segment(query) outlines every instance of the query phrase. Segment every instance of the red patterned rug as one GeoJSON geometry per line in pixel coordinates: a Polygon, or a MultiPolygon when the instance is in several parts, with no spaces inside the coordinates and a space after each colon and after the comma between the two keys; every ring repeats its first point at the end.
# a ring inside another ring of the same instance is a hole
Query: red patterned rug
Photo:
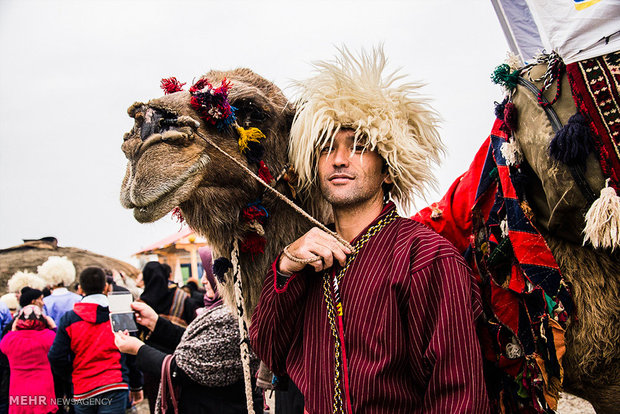
{"type": "Polygon", "coordinates": [[[610,184],[620,195],[620,50],[610,54],[570,64],[566,68],[576,106],[581,113],[588,116],[591,128],[598,151],[601,167],[606,178],[610,178],[610,184]]]}

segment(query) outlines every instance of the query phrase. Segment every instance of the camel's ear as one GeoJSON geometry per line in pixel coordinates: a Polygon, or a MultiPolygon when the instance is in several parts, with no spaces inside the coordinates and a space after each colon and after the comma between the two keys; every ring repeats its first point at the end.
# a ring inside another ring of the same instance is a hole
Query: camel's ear
{"type": "Polygon", "coordinates": [[[128,115],[132,118],[135,118],[136,111],[140,108],[144,106],[145,106],[145,104],[141,102],[136,102],[130,106],[127,110],[128,115]]]}

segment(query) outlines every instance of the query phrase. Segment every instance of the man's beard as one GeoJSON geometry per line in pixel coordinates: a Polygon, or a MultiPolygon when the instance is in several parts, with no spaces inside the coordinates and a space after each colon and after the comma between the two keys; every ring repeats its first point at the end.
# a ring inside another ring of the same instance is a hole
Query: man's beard
{"type": "Polygon", "coordinates": [[[333,208],[340,209],[350,209],[359,206],[372,199],[376,194],[376,192],[371,190],[366,190],[358,188],[354,188],[349,192],[345,194],[340,194],[330,191],[330,189],[324,186],[322,181],[319,186],[320,192],[322,196],[333,208]]]}

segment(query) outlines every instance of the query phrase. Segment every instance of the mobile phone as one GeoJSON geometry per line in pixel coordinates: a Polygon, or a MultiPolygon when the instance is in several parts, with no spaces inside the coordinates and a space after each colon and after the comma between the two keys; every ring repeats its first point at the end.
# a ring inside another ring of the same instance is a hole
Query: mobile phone
{"type": "Polygon", "coordinates": [[[113,332],[121,331],[136,332],[138,331],[133,310],[131,308],[131,304],[133,300],[133,297],[130,292],[110,292],[108,295],[109,307],[111,326],[113,332]]]}

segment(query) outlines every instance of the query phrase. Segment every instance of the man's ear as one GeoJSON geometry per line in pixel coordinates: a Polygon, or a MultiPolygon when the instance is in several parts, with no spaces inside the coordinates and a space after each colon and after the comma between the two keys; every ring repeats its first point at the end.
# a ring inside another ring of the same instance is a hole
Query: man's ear
{"type": "Polygon", "coordinates": [[[386,173],[386,177],[384,178],[383,182],[387,184],[393,184],[393,181],[389,173],[386,173]]]}

